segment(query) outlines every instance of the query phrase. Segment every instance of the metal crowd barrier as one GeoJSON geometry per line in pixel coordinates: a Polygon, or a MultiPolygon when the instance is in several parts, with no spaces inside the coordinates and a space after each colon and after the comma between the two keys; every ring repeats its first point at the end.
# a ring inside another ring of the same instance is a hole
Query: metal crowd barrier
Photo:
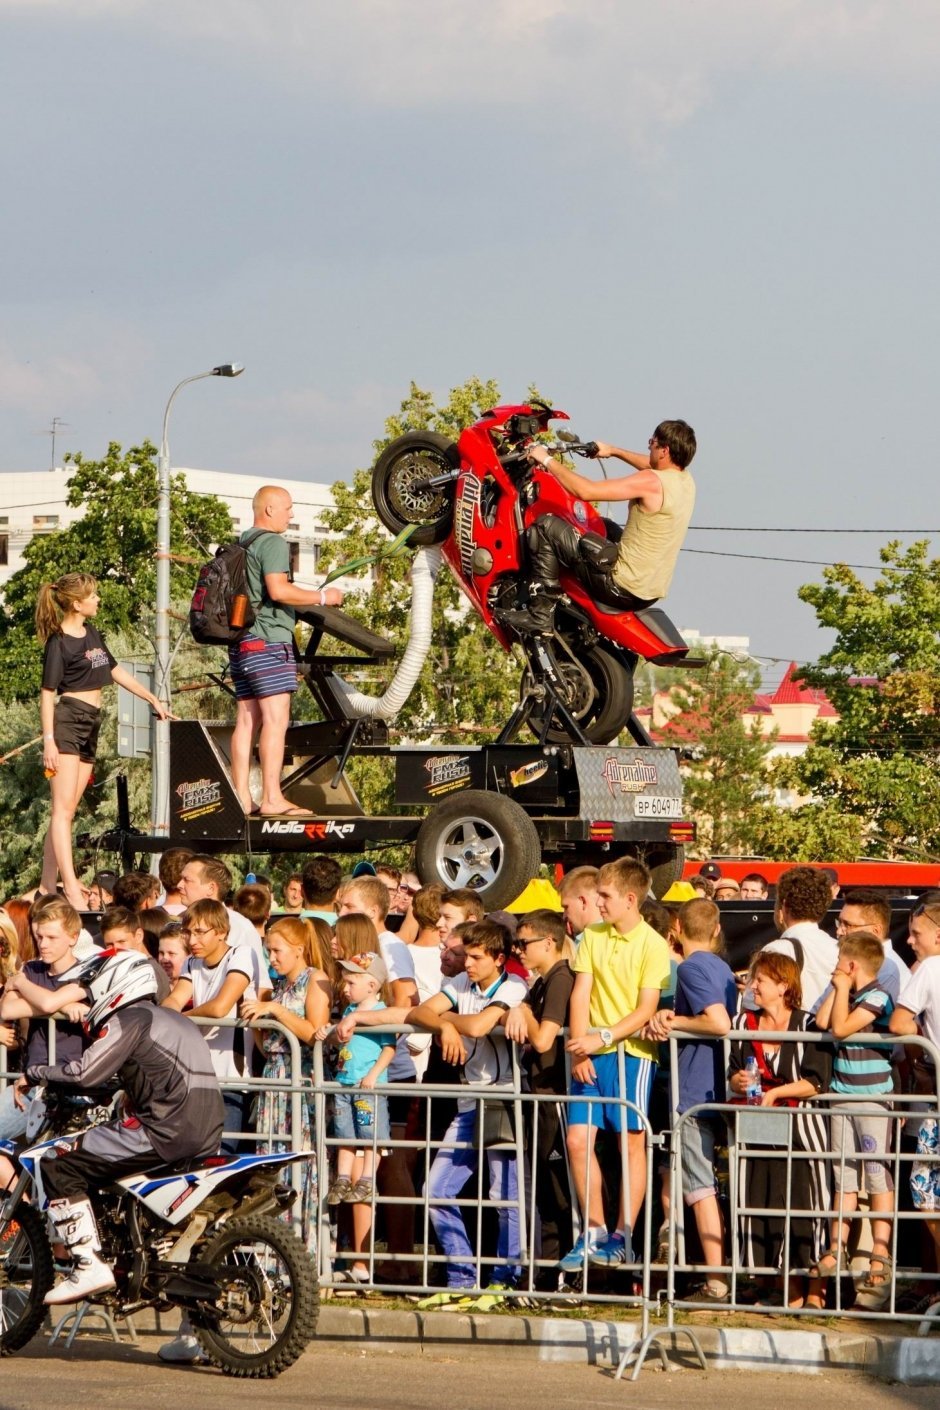
{"type": "MultiPolygon", "coordinates": [[[[702,1039],[675,1027],[669,1039],[672,1098],[666,1130],[655,1133],[647,1116],[625,1099],[588,1098],[635,1113],[644,1134],[645,1170],[642,1213],[631,1260],[613,1269],[597,1270],[586,1257],[573,1286],[547,1287],[554,1264],[539,1253],[539,1193],[549,1174],[539,1159],[531,1160],[548,1106],[558,1106],[564,1153],[565,1114],[570,1097],[524,1092],[518,1045],[512,1044],[511,1084],[497,1090],[512,1112],[513,1139],[507,1147],[516,1163],[518,1192],[515,1201],[488,1198],[482,1131],[470,1142],[449,1143],[432,1131],[436,1104],[464,1097],[481,1109],[495,1089],[464,1084],[384,1083],[377,1090],[380,1095],[407,1097],[412,1105],[412,1131],[380,1143],[373,1127],[372,1150],[401,1150],[414,1165],[415,1195],[372,1194],[372,1228],[367,1248],[358,1256],[368,1267],[367,1281],[355,1284],[357,1291],[415,1295],[440,1292],[446,1255],[436,1250],[430,1210],[445,1203],[477,1218],[471,1237],[473,1285],[464,1290],[471,1299],[485,1292],[496,1257],[487,1246],[483,1215],[512,1207],[517,1217],[520,1245],[505,1258],[522,1269],[516,1287],[503,1294],[510,1303],[568,1302],[628,1305],[638,1312],[641,1338],[633,1375],[660,1336],[686,1335],[704,1365],[694,1332],[675,1323],[675,1313],[719,1307],[690,1299],[684,1284],[689,1277],[718,1274],[730,1285],[720,1311],[755,1311],[745,1289],[756,1279],[782,1278],[784,1312],[798,1317],[844,1316],[851,1310],[837,1274],[835,1309],[787,1308],[787,1287],[791,1275],[807,1276],[808,1268],[795,1266],[790,1251],[794,1219],[834,1220],[843,1216],[837,1198],[821,1209],[793,1205],[792,1176],[797,1163],[811,1158],[842,1169],[854,1153],[840,1148],[804,1152],[794,1141],[794,1126],[801,1108],[772,1108],[779,1127],[771,1144],[755,1144],[754,1121],[763,1122],[766,1110],[727,1102],[698,1106],[678,1116],[674,1094],[679,1042],[702,1039]],[[725,1263],[712,1270],[692,1263],[686,1246],[690,1212],[683,1199],[681,1157],[683,1136],[692,1117],[705,1115],[719,1121],[727,1132],[725,1263]],[[431,1200],[426,1192],[434,1157],[439,1151],[475,1149],[476,1172],[469,1192],[449,1200],[431,1200]],[[783,1218],[781,1265],[744,1266],[739,1236],[743,1220],[753,1217],[783,1218]],[[784,1165],[785,1197],[782,1207],[750,1206],[740,1178],[742,1163],[757,1158],[784,1165]],[[414,1208],[417,1233],[414,1251],[380,1250],[376,1236],[376,1213],[395,1206],[414,1208]],[[671,1175],[666,1262],[652,1262],[652,1239],[656,1165],[668,1165],[671,1175]],[[382,1257],[413,1270],[416,1277],[397,1283],[377,1279],[376,1268],[382,1257]],[[651,1330],[651,1316],[658,1310],[665,1312],[665,1327],[651,1330]]],[[[332,1151],[348,1142],[330,1133],[330,1107],[334,1094],[345,1089],[329,1077],[322,1043],[313,1044],[312,1083],[302,1073],[302,1044],[285,1026],[266,1019],[250,1026],[278,1031],[288,1040],[289,1076],[277,1082],[253,1077],[221,1083],[223,1089],[290,1093],[290,1131],[231,1133],[260,1147],[274,1140],[297,1152],[313,1146],[318,1174],[316,1259],[321,1287],[351,1286],[338,1266],[353,1261],[354,1253],[337,1245],[336,1230],[343,1226],[327,1202],[332,1151]],[[312,1096],[313,1131],[308,1120],[308,1102],[312,1096]]],[[[899,1267],[899,1234],[902,1228],[940,1220],[940,1212],[907,1209],[899,1197],[915,1161],[935,1164],[940,1160],[903,1148],[898,1129],[914,1114],[940,1120],[940,1098],[935,1091],[922,1096],[887,1095],[892,1135],[888,1157],[895,1190],[894,1210],[877,1213],[891,1225],[892,1288],[883,1309],[864,1311],[865,1318],[911,1321],[911,1313],[897,1310],[898,1277],[936,1285],[938,1303],[921,1326],[937,1326],[940,1321],[940,1275],[914,1266],[899,1267]]],[[[921,1048],[938,1067],[940,1052],[925,1039],[865,1036],[866,1044],[921,1048]]],[[[802,1105],[802,1110],[871,1105],[873,1099],[828,1093],[802,1105]]],[[[760,1031],[762,1042],[833,1044],[828,1034],[760,1031]]],[[[602,1169],[617,1168],[629,1208],[630,1174],[625,1140],[618,1155],[603,1160],[602,1169]]],[[[751,1030],[735,1030],[724,1041],[726,1064],[731,1043],[750,1041],[751,1030]]],[[[580,1231],[580,1208],[571,1187],[572,1238],[580,1231]]],[[[7,1050],[0,1047],[0,1089],[9,1081],[7,1050]]],[[[291,1165],[290,1178],[299,1195],[304,1173],[300,1162],[291,1165]]],[[[407,1024],[371,1028],[372,1034],[414,1032],[407,1024]]],[[[241,1026],[238,1020],[196,1019],[202,1027],[241,1026]]],[[[854,1227],[872,1217],[866,1208],[844,1215],[854,1227]]],[[[55,1024],[50,1020],[50,1055],[54,1054],[55,1024]]],[[[292,1216],[300,1233],[299,1198],[292,1216]]],[[[587,1205],[592,1195],[588,1165],[587,1205]]],[[[624,1091],[623,1047],[619,1049],[624,1091]]]]}

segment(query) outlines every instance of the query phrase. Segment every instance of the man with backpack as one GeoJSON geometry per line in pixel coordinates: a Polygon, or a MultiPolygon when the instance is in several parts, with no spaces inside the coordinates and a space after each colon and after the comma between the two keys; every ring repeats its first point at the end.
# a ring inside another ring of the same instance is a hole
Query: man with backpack
{"type": "Polygon", "coordinates": [[[245,567],[249,600],[255,611],[253,625],[228,648],[232,682],[237,696],[237,717],[231,740],[232,781],[246,813],[257,811],[264,816],[308,817],[306,810],[293,806],[280,789],[291,696],[298,686],[293,637],[297,607],[342,605],[343,593],[335,588],[303,589],[291,581],[289,548],[284,536],[293,515],[292,495],[282,487],[263,485],[253,497],[253,527],[242,534],[238,542],[247,548],[245,567]],[[249,790],[249,775],[253,746],[257,734],[262,777],[262,798],[256,811],[249,790]]]}

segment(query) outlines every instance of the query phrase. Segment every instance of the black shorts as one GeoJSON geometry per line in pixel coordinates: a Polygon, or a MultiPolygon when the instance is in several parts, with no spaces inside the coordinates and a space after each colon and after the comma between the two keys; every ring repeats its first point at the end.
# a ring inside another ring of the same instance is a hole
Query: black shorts
{"type": "Polygon", "coordinates": [[[78,756],[82,762],[94,763],[101,722],[101,709],[65,695],[59,698],[55,708],[53,728],[54,741],[60,753],[78,756]]]}

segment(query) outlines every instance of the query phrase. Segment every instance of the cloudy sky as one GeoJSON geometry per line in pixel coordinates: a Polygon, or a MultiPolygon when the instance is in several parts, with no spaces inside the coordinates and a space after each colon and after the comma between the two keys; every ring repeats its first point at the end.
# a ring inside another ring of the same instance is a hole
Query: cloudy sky
{"type": "MultiPolygon", "coordinates": [[[[580,433],[639,447],[661,417],[685,416],[699,432],[697,525],[689,549],[875,565],[881,535],[753,533],[763,528],[938,529],[935,451],[926,433],[936,382],[940,6],[933,0],[437,0],[10,0],[0,0],[4,302],[0,336],[0,471],[46,467],[52,417],[65,421],[58,447],[98,456],[110,441],[157,440],[165,400],[180,378],[230,359],[247,364],[242,379],[188,387],[175,407],[171,450],[176,464],[331,482],[370,462],[372,441],[413,380],[441,395],[470,375],[497,378],[508,401],[534,381],[571,414],[580,433]]],[[[795,588],[819,574],[815,566],[684,553],[668,607],[679,624],[749,637],[761,657],[813,659],[826,644],[795,588]]]]}

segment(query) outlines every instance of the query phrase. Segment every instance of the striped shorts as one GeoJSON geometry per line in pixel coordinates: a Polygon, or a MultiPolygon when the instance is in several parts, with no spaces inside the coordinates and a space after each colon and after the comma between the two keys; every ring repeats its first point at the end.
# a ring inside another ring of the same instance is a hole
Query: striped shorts
{"type": "Polygon", "coordinates": [[[229,662],[232,681],[238,700],[260,699],[276,695],[294,693],[297,688],[297,670],[292,643],[271,643],[250,634],[229,647],[229,662]]]}

